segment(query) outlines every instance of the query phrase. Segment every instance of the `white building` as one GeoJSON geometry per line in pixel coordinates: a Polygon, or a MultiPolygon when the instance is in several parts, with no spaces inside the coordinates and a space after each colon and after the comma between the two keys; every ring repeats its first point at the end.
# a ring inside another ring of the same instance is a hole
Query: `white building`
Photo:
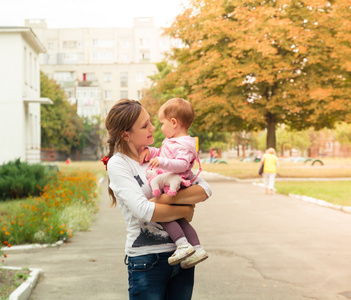
{"type": "Polygon", "coordinates": [[[41,143],[40,120],[40,104],[53,104],[50,99],[44,98],[40,98],[40,82],[39,53],[45,53],[45,48],[31,29],[26,27],[0,27],[0,132],[0,164],[19,158],[23,161],[36,162],[40,162],[40,147],[41,143]]]}
{"type": "MultiPolygon", "coordinates": [[[[101,99],[96,99],[100,104],[101,116],[105,116],[112,105],[121,98],[127,98],[137,100],[141,99],[144,87],[149,89],[151,82],[147,77],[158,72],[155,63],[163,60],[165,52],[170,50],[171,46],[176,46],[177,40],[162,36],[163,30],[154,26],[152,18],[134,18],[134,28],[86,28],[52,29],[47,28],[45,20],[26,20],[26,25],[34,30],[47,49],[47,53],[41,55],[41,70],[61,85],[65,90],[69,98],[77,98],[78,87],[96,87],[101,89],[101,99]]],[[[91,115],[85,106],[85,114],[91,115]]]]}

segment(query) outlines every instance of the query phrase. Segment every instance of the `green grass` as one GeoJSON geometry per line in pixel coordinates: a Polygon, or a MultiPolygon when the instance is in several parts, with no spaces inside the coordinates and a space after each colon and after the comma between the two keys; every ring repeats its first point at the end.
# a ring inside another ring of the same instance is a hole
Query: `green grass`
{"type": "Polygon", "coordinates": [[[278,193],[284,194],[286,195],[290,194],[303,195],[322,200],[338,205],[347,206],[351,206],[351,181],[326,181],[318,182],[314,181],[308,182],[298,182],[294,181],[292,182],[276,182],[275,187],[278,193]]]}
{"type": "Polygon", "coordinates": [[[9,299],[10,294],[14,291],[28,278],[30,273],[29,269],[15,270],[5,269],[0,267],[0,300],[5,300],[9,299]]]}

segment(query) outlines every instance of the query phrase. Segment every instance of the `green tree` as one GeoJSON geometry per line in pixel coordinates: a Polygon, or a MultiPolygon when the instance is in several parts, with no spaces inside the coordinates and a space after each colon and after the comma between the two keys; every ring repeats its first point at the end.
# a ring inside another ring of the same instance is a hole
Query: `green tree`
{"type": "Polygon", "coordinates": [[[54,149],[69,154],[71,149],[79,146],[80,138],[80,133],[83,132],[83,121],[77,114],[75,106],[70,104],[66,99],[65,93],[61,88],[54,80],[50,79],[41,71],[41,97],[46,97],[51,99],[55,103],[52,105],[41,106],[41,143],[43,148],[56,148],[54,149]]]}
{"type": "Polygon", "coordinates": [[[100,159],[102,157],[103,149],[103,139],[107,134],[100,116],[95,116],[91,118],[83,118],[83,130],[79,136],[79,145],[75,148],[81,150],[88,147],[94,152],[96,159],[100,159]]]}
{"type": "Polygon", "coordinates": [[[337,124],[335,131],[335,137],[338,142],[343,145],[349,147],[351,146],[351,124],[348,124],[344,122],[337,124]]]}
{"type": "Polygon", "coordinates": [[[242,0],[191,0],[189,8],[179,15],[167,32],[171,37],[178,37],[183,41],[184,47],[174,50],[170,58],[177,63],[176,67],[163,78],[158,80],[157,89],[166,90],[168,86],[183,87],[184,93],[192,102],[197,113],[196,126],[205,131],[248,131],[267,128],[267,147],[276,147],[276,125],[286,123],[293,131],[313,127],[317,130],[325,127],[331,128],[337,120],[351,120],[350,114],[349,97],[351,90],[351,47],[351,11],[349,1],[345,0],[272,0],[264,1],[242,0]]]}

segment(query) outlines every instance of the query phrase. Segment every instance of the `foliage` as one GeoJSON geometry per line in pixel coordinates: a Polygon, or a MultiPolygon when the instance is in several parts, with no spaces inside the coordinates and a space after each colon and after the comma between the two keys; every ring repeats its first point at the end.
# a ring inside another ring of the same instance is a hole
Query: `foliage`
{"type": "Polygon", "coordinates": [[[38,196],[42,189],[48,182],[47,172],[44,165],[36,164],[29,164],[26,162],[21,162],[19,158],[17,160],[9,162],[0,166],[0,200],[28,197],[29,196],[38,196]]]}
{"type": "Polygon", "coordinates": [[[347,0],[336,0],[331,2],[320,0],[289,1],[285,0],[266,1],[236,0],[221,0],[213,1],[191,0],[189,8],[184,11],[167,31],[168,36],[182,39],[184,47],[174,50],[171,59],[177,63],[176,67],[163,78],[157,78],[155,92],[171,90],[175,87],[183,87],[183,92],[192,102],[197,114],[195,124],[198,129],[205,131],[233,131],[267,129],[267,147],[276,147],[275,132],[276,124],[287,124],[291,129],[302,130],[313,126],[316,130],[326,127],[331,128],[337,120],[351,120],[348,101],[351,90],[351,64],[347,58],[351,56],[351,11],[347,0]]]}
{"type": "Polygon", "coordinates": [[[1,228],[0,235],[0,240],[12,244],[39,243],[52,243],[61,240],[67,239],[77,230],[87,229],[87,225],[91,223],[93,214],[97,211],[96,193],[97,185],[95,176],[89,172],[76,172],[68,173],[62,172],[57,174],[57,177],[51,177],[49,182],[44,188],[40,196],[35,198],[29,197],[27,201],[22,202],[19,208],[14,211],[12,210],[0,211],[1,218],[0,223],[1,228]]]}
{"type": "Polygon", "coordinates": [[[79,136],[79,142],[78,149],[81,150],[89,146],[95,149],[96,160],[100,158],[103,151],[103,147],[102,142],[104,136],[106,136],[106,131],[102,125],[102,120],[100,116],[95,116],[91,118],[83,118],[83,129],[79,136]]]}
{"type": "Polygon", "coordinates": [[[51,99],[55,103],[52,105],[41,105],[41,143],[43,148],[56,148],[54,149],[69,154],[71,149],[71,148],[78,147],[80,140],[80,133],[83,132],[83,121],[77,114],[75,106],[70,104],[66,99],[65,93],[55,81],[50,79],[41,71],[41,97],[46,97],[51,99]]]}
{"type": "MultiPolygon", "coordinates": [[[[161,131],[161,126],[158,117],[158,110],[161,105],[168,100],[175,97],[181,97],[187,99],[186,95],[184,93],[184,88],[170,83],[166,86],[163,86],[162,92],[157,86],[157,82],[161,80],[171,72],[172,68],[165,60],[156,64],[157,68],[159,72],[149,78],[153,80],[154,84],[149,90],[144,90],[143,97],[140,102],[146,108],[152,119],[155,129],[153,136],[155,141],[153,145],[155,147],[160,147],[165,137],[161,131]]],[[[189,133],[191,136],[199,138],[199,147],[201,150],[208,151],[210,147],[226,148],[226,145],[228,141],[228,133],[216,132],[205,133],[190,127],[189,133]]]]}
{"type": "Polygon", "coordinates": [[[335,130],[335,136],[337,141],[338,141],[342,144],[347,146],[351,146],[351,124],[343,123],[338,123],[335,130]]]}
{"type": "Polygon", "coordinates": [[[280,154],[283,155],[284,151],[289,149],[291,152],[292,148],[298,149],[303,153],[311,144],[312,146],[312,142],[310,138],[310,133],[312,129],[306,130],[301,131],[291,130],[287,127],[279,126],[277,129],[277,150],[280,151],[280,154]]]}

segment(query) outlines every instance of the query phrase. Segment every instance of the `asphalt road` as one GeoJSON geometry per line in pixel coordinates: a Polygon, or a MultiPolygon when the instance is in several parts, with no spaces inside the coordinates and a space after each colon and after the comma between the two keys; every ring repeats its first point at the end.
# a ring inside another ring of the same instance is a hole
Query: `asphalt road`
{"type": "MultiPolygon", "coordinates": [[[[213,196],[205,202],[197,205],[193,224],[197,231],[203,246],[211,257],[196,267],[195,284],[193,300],[235,300],[264,300],[316,299],[325,300],[351,299],[351,214],[315,205],[281,195],[264,195],[264,189],[251,183],[239,183],[235,181],[207,178],[213,190],[213,196]]],[[[118,208],[110,208],[104,181],[100,209],[90,231],[77,233],[70,241],[57,248],[42,249],[10,254],[6,261],[7,266],[25,266],[43,269],[44,273],[32,294],[31,300],[57,300],[61,299],[88,300],[121,300],[128,299],[126,267],[123,262],[124,257],[125,225],[118,208]]]]}

